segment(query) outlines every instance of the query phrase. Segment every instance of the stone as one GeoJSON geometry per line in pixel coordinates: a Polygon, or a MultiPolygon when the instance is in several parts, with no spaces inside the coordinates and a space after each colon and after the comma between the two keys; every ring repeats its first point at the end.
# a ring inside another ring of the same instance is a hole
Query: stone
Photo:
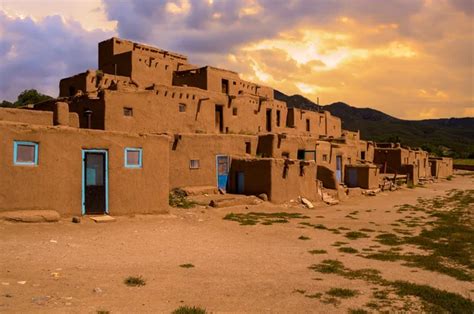
{"type": "Polygon", "coordinates": [[[103,292],[101,288],[99,287],[97,287],[93,289],[93,292],[99,294],[103,292]]]}
{"type": "Polygon", "coordinates": [[[94,216],[88,217],[92,220],[97,223],[104,223],[115,222],[116,220],[116,219],[108,215],[105,215],[101,216],[94,216]]]}
{"type": "Polygon", "coordinates": [[[266,193],[262,193],[258,195],[258,199],[259,198],[264,201],[268,201],[268,197],[266,193]]]}
{"type": "Polygon", "coordinates": [[[0,220],[4,220],[12,222],[34,223],[49,222],[58,222],[60,218],[59,212],[52,210],[18,210],[16,211],[10,211],[0,212],[0,220]]]}
{"type": "Polygon", "coordinates": [[[314,208],[314,205],[307,199],[302,197],[301,200],[302,204],[304,204],[307,208],[312,209],[314,208]]]}
{"type": "Polygon", "coordinates": [[[80,223],[81,221],[81,217],[75,216],[73,217],[72,218],[72,222],[75,223],[80,223]]]}

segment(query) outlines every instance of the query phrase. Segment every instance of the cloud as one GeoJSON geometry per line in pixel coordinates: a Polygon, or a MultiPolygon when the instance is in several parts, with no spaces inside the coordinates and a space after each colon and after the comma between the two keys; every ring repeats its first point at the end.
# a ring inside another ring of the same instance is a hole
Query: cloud
{"type": "Polygon", "coordinates": [[[94,31],[85,31],[78,22],[64,20],[59,16],[49,16],[36,22],[30,18],[9,17],[0,9],[0,99],[14,100],[19,93],[25,89],[35,88],[44,93],[54,96],[58,95],[58,85],[61,78],[76,74],[90,68],[97,68],[97,43],[112,35],[112,33],[98,30],[94,31]]]}

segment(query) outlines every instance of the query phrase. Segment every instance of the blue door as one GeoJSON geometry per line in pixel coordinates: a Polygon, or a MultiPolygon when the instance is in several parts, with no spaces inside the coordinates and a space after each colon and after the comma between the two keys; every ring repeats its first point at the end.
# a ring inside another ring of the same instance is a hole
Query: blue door
{"type": "Polygon", "coordinates": [[[218,188],[223,190],[226,191],[227,184],[228,180],[229,166],[229,157],[226,155],[217,155],[216,157],[217,179],[217,184],[218,188]]]}
{"type": "Polygon", "coordinates": [[[342,180],[342,156],[336,156],[336,178],[339,184],[342,180]]]}
{"type": "Polygon", "coordinates": [[[358,173],[356,168],[348,168],[346,174],[347,174],[346,181],[349,187],[357,187],[358,183],[358,173]]]}

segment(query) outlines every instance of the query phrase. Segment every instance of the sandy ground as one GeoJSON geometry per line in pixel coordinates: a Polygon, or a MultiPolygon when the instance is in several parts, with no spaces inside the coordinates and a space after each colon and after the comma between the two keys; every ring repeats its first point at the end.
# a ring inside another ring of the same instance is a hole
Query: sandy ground
{"type": "Polygon", "coordinates": [[[376,268],[388,280],[405,280],[455,292],[472,299],[474,288],[473,283],[460,281],[446,275],[403,266],[398,262],[382,262],[340,252],[332,244],[337,241],[347,242],[353,248],[360,249],[379,244],[370,239],[349,240],[342,234],[305,227],[298,223],[304,220],[294,219],[285,224],[241,226],[236,222],[221,219],[229,212],[259,211],[266,212],[284,211],[301,213],[312,218],[303,221],[335,228],[344,227],[354,230],[368,228],[380,231],[390,231],[395,227],[390,224],[407,214],[396,213],[394,206],[398,204],[415,204],[418,197],[428,198],[440,195],[451,189],[474,189],[474,176],[457,176],[453,180],[431,184],[424,188],[407,189],[379,194],[375,197],[355,197],[335,206],[319,205],[312,210],[265,203],[249,207],[172,209],[170,215],[118,217],[115,223],[97,224],[86,218],[79,224],[72,224],[69,219],[50,224],[36,224],[0,223],[0,312],[95,313],[100,309],[113,313],[154,312],[168,313],[182,305],[199,306],[211,312],[278,312],[282,313],[333,312],[346,312],[350,309],[363,307],[367,303],[376,287],[361,280],[349,280],[336,275],[323,275],[307,268],[326,259],[338,259],[348,268],[376,268]],[[334,287],[357,289],[360,293],[358,297],[340,300],[340,305],[325,304],[319,299],[306,297],[296,290],[304,290],[305,294],[322,293],[334,287]],[[140,275],[147,280],[144,287],[128,287],[123,282],[127,276],[140,275]],[[307,250],[326,249],[328,254],[310,255],[307,250]],[[349,212],[358,211],[357,220],[345,217],[349,212]],[[183,268],[178,265],[192,263],[195,268],[183,268]],[[303,235],[309,237],[306,241],[297,239],[303,235]]]}

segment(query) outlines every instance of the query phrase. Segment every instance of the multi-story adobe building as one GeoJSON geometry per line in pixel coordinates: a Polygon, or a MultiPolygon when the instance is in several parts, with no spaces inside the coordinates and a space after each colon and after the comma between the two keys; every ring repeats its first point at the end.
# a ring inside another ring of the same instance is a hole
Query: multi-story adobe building
{"type": "MultiPolygon", "coordinates": [[[[0,210],[17,209],[52,209],[64,214],[114,214],[162,212],[167,210],[169,190],[176,188],[192,187],[208,191],[210,187],[241,194],[267,194],[272,202],[282,202],[302,196],[317,201],[319,187],[338,189],[341,184],[369,189],[378,187],[380,167],[374,164],[378,150],[372,142],[361,141],[359,133],[342,130],[340,119],[324,111],[288,108],[285,102],[275,99],[273,89],[243,80],[234,72],[209,66],[201,67],[190,64],[186,56],[117,38],[112,38],[99,43],[98,68],[59,81],[59,98],[19,109],[0,109],[0,127],[3,135],[0,150],[0,169],[2,176],[0,183],[0,210]]],[[[426,152],[416,151],[408,162],[418,167],[418,177],[430,175],[426,152]],[[420,169],[419,158],[425,159],[420,169]]],[[[384,163],[383,173],[391,168],[403,171],[399,166],[384,163]]]]}

